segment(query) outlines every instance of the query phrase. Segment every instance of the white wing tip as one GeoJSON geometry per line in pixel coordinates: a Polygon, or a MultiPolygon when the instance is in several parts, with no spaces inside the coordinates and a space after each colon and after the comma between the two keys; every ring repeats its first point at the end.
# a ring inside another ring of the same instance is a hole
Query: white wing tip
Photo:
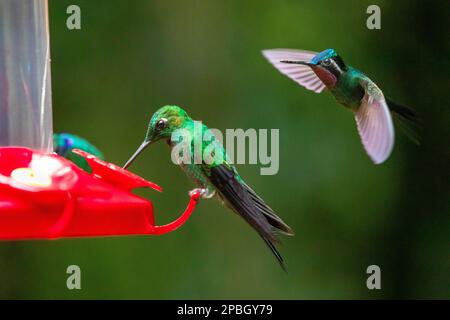
{"type": "Polygon", "coordinates": [[[262,55],[269,59],[273,54],[279,53],[288,52],[289,49],[265,49],[261,51],[262,55]]]}
{"type": "Polygon", "coordinates": [[[386,161],[389,157],[391,152],[386,153],[388,154],[382,155],[369,155],[375,165],[379,165],[386,161]]]}
{"type": "Polygon", "coordinates": [[[262,50],[261,52],[264,57],[268,59],[269,59],[270,51],[272,50],[268,49],[264,49],[266,50],[262,50]]]}

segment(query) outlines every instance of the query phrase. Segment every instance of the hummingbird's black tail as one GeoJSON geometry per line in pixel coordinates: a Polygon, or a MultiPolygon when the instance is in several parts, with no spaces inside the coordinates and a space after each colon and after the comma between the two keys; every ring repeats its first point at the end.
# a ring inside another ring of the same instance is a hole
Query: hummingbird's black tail
{"type": "Polygon", "coordinates": [[[406,135],[411,140],[418,145],[420,145],[421,139],[420,130],[421,132],[421,120],[415,112],[415,111],[408,107],[399,104],[387,98],[386,99],[387,104],[393,116],[394,121],[401,129],[406,135]]]}
{"type": "Polygon", "coordinates": [[[277,236],[277,232],[289,235],[293,235],[292,229],[277,216],[271,208],[247,185],[242,181],[238,181],[235,170],[223,164],[218,166],[211,168],[211,173],[210,180],[220,193],[220,195],[228,206],[254,228],[263,239],[271,250],[279,262],[282,268],[286,271],[284,260],[274,245],[281,243],[277,236]]]}

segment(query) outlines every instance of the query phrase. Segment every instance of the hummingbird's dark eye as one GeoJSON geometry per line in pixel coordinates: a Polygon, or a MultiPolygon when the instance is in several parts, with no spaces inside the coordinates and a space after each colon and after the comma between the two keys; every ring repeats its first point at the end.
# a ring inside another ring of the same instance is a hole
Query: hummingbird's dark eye
{"type": "Polygon", "coordinates": [[[163,130],[166,126],[167,124],[167,119],[163,118],[162,118],[156,123],[155,128],[158,132],[159,131],[163,130]]]}
{"type": "Polygon", "coordinates": [[[326,66],[330,66],[331,64],[331,60],[329,59],[324,60],[322,61],[322,65],[326,66]]]}

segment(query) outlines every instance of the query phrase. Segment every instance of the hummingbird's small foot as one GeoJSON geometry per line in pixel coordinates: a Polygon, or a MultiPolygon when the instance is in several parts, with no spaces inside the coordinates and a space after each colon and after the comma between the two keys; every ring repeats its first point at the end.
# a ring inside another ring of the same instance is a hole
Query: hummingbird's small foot
{"type": "Polygon", "coordinates": [[[190,191],[189,192],[189,196],[192,197],[196,194],[199,194],[201,198],[208,199],[212,198],[214,196],[215,192],[216,191],[212,191],[212,192],[206,188],[196,188],[190,191]]]}

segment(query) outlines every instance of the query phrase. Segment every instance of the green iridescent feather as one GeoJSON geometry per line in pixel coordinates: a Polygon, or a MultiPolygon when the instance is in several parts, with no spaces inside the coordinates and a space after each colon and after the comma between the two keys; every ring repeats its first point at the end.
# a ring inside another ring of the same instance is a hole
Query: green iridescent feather
{"type": "Polygon", "coordinates": [[[71,161],[84,170],[91,173],[91,169],[85,159],[78,155],[72,152],[73,149],[80,149],[93,155],[103,160],[104,160],[104,156],[102,152],[96,147],[92,144],[86,140],[78,136],[68,133],[61,133],[57,134],[54,134],[53,137],[54,150],[58,155],[62,156],[71,161]]]}

